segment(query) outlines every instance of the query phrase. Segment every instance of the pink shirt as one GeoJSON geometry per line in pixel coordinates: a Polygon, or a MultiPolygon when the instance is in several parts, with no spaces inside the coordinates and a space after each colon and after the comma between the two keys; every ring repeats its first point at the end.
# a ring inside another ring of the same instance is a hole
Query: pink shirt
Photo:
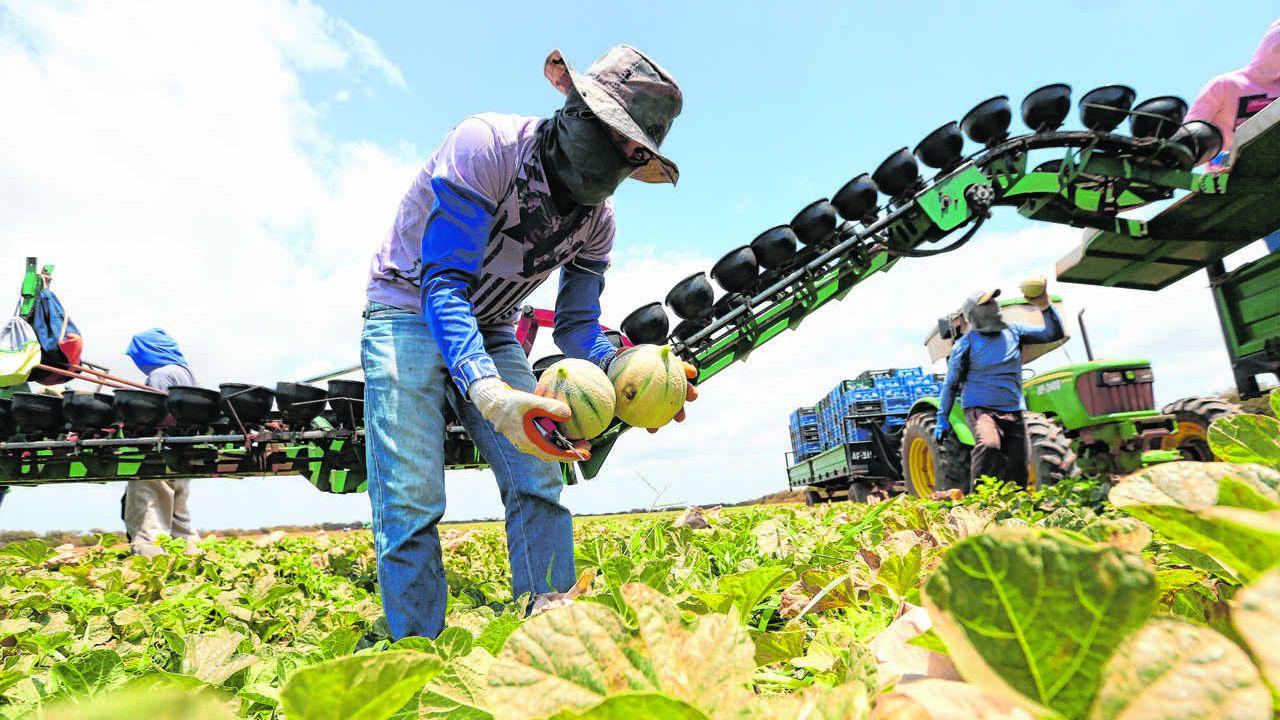
{"type": "Polygon", "coordinates": [[[1190,107],[1186,120],[1200,120],[1212,123],[1223,132],[1223,150],[1230,150],[1236,129],[1246,120],[1259,112],[1280,96],[1280,19],[1269,27],[1251,62],[1244,67],[1215,77],[1206,84],[1190,107]]]}

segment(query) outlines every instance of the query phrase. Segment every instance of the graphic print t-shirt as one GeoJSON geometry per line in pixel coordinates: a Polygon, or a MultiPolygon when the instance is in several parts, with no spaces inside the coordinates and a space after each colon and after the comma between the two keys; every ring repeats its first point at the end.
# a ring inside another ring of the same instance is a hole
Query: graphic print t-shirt
{"type": "Polygon", "coordinates": [[[497,208],[478,282],[469,295],[475,316],[481,325],[510,322],[522,302],[556,269],[576,259],[607,261],[615,233],[612,200],[595,207],[578,207],[566,216],[557,215],[537,150],[538,136],[546,120],[539,118],[487,113],[469,117],[452,130],[421,170],[401,202],[392,228],[372,260],[367,296],[370,301],[421,312],[420,290],[422,269],[421,241],[434,201],[431,180],[438,177],[480,195],[497,208]]]}

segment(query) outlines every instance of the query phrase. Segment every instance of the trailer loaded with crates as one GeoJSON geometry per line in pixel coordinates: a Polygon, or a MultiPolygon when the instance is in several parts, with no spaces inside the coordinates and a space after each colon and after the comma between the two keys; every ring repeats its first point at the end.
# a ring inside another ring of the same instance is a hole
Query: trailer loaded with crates
{"type": "Polygon", "coordinates": [[[855,378],[842,381],[812,407],[799,408],[791,414],[791,451],[786,455],[789,486],[793,489],[804,488],[808,504],[847,498],[863,502],[877,492],[888,493],[903,489],[898,459],[902,429],[913,406],[923,397],[939,394],[942,377],[919,367],[865,371],[855,378]]]}

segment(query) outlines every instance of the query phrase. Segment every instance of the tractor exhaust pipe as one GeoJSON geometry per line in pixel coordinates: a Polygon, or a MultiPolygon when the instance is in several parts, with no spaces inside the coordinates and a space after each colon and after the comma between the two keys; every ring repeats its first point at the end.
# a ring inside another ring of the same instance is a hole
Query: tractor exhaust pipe
{"type": "Polygon", "coordinates": [[[1084,321],[1084,316],[1086,308],[1082,308],[1078,311],[1077,320],[1080,330],[1081,335],[1085,348],[1087,358],[1091,363],[1094,359],[1094,354],[1091,345],[1086,325],[1084,321]]]}

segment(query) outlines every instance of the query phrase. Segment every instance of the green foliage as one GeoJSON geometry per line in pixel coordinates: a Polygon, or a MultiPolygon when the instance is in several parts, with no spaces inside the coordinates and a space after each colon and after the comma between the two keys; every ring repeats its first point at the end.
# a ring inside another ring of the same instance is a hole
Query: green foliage
{"type": "Polygon", "coordinates": [[[528,619],[510,591],[500,526],[443,530],[449,591],[446,631],[436,638],[389,638],[378,601],[372,545],[367,531],[292,537],[260,543],[244,538],[207,540],[198,556],[132,557],[108,540],[65,557],[36,539],[0,548],[0,718],[221,718],[506,719],[843,719],[893,715],[900,703],[973,716],[1015,704],[1040,714],[1077,717],[1159,716],[1159,688],[1143,679],[1162,672],[1180,680],[1194,667],[1211,680],[1188,692],[1187,705],[1226,717],[1250,717],[1264,684],[1280,675],[1273,639],[1280,599],[1280,571],[1269,565],[1268,521],[1280,511],[1280,473],[1257,466],[1173,463],[1115,484],[1089,478],[1029,493],[992,482],[958,503],[899,498],[878,505],[774,506],[708,511],[709,529],[675,528],[670,514],[579,521],[575,529],[581,598],[528,619]],[[928,650],[934,661],[953,661],[966,682],[902,678],[913,670],[884,664],[882,653],[903,657],[928,650]],[[886,642],[882,632],[897,618],[932,618],[932,629],[886,642]]]}
{"type": "Polygon", "coordinates": [[[1218,418],[1209,428],[1208,439],[1211,449],[1218,458],[1233,463],[1255,463],[1280,470],[1280,421],[1273,417],[1246,414],[1218,418]]]}
{"type": "Polygon", "coordinates": [[[1208,628],[1172,618],[1160,618],[1150,622],[1126,641],[1107,665],[1104,681],[1090,716],[1092,720],[1133,717],[1267,717],[1270,713],[1270,695],[1246,653],[1228,639],[1208,628]],[[1170,687],[1180,688],[1176,694],[1168,693],[1170,687]]]}
{"type": "Polygon", "coordinates": [[[926,583],[927,604],[935,618],[935,627],[966,677],[982,678],[999,690],[1005,683],[1020,694],[1067,717],[1084,717],[1102,679],[1103,665],[1127,633],[1141,625],[1155,609],[1156,577],[1140,558],[1109,547],[1096,545],[1061,531],[1012,529],[970,537],[951,549],[939,570],[926,583]]]}
{"type": "Polygon", "coordinates": [[[1219,463],[1174,462],[1152,466],[1136,473],[1115,486],[1110,497],[1115,506],[1150,524],[1164,539],[1196,554],[1183,554],[1201,567],[1246,582],[1280,561],[1280,493],[1275,489],[1280,483],[1280,472],[1254,465],[1234,465],[1219,463]],[[1197,556],[1205,556],[1209,562],[1200,561],[1197,556]]]}
{"type": "Polygon", "coordinates": [[[289,720],[380,720],[388,717],[403,706],[444,668],[439,657],[413,651],[400,650],[376,654],[351,656],[327,661],[302,669],[291,677],[281,693],[281,705],[289,720]]]}

